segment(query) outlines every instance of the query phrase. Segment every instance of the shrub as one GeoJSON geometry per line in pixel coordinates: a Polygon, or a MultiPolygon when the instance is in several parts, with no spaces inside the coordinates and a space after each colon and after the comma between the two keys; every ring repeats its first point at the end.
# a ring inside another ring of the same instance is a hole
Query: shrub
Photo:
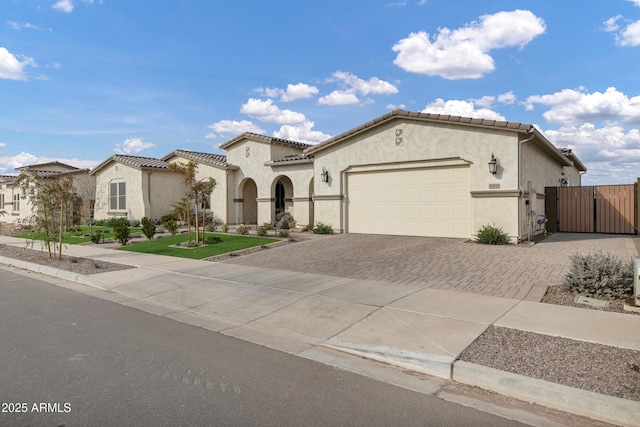
{"type": "Polygon", "coordinates": [[[128,220],[124,218],[116,219],[113,222],[114,237],[120,244],[124,246],[131,238],[129,224],[128,220]]]}
{"type": "Polygon", "coordinates": [[[497,245],[504,245],[510,243],[510,239],[508,235],[500,228],[493,225],[486,225],[481,228],[475,236],[475,241],[480,244],[497,245]]]}
{"type": "Polygon", "coordinates": [[[173,235],[177,233],[178,228],[178,224],[176,220],[172,219],[168,219],[162,223],[164,227],[167,231],[173,235]]]}
{"type": "Polygon", "coordinates": [[[210,222],[206,224],[205,228],[207,232],[215,232],[217,229],[217,224],[214,222],[210,222]]]}
{"type": "Polygon", "coordinates": [[[285,212],[282,213],[278,215],[276,228],[279,229],[291,229],[295,228],[296,224],[296,222],[291,213],[285,211],[285,212]]]}
{"type": "Polygon", "coordinates": [[[168,214],[167,214],[160,217],[160,221],[163,225],[166,222],[171,220],[176,221],[179,219],[177,215],[178,214],[172,213],[168,214]]]}
{"type": "Polygon", "coordinates": [[[625,262],[620,258],[608,253],[597,252],[585,255],[575,254],[571,255],[571,264],[570,271],[564,276],[562,288],[568,291],[577,292],[581,295],[603,299],[623,299],[632,295],[633,289],[633,261],[625,262]]]}
{"type": "Polygon", "coordinates": [[[263,226],[261,226],[257,228],[257,235],[260,236],[266,236],[267,234],[267,229],[263,226]]]}
{"type": "Polygon", "coordinates": [[[329,224],[325,224],[319,221],[313,229],[313,233],[316,234],[333,234],[333,229],[331,225],[329,224]]]}
{"type": "Polygon", "coordinates": [[[223,242],[223,241],[220,237],[216,236],[207,236],[205,239],[205,244],[209,245],[212,244],[218,244],[223,242]]]}
{"type": "Polygon", "coordinates": [[[290,234],[289,230],[287,229],[283,229],[279,231],[278,236],[281,238],[288,238],[290,234]]]}
{"type": "Polygon", "coordinates": [[[237,234],[246,235],[250,234],[249,233],[249,227],[245,225],[239,225],[236,229],[237,234]]]}
{"type": "Polygon", "coordinates": [[[102,231],[100,230],[99,230],[92,232],[90,235],[90,239],[92,243],[96,244],[100,243],[100,242],[102,238],[102,231]]]}
{"type": "Polygon", "coordinates": [[[221,230],[222,228],[222,232],[227,233],[228,233],[229,225],[225,223],[224,225],[223,223],[221,230]]]}
{"type": "Polygon", "coordinates": [[[142,225],[142,231],[145,236],[150,240],[155,236],[156,230],[155,222],[149,218],[145,217],[143,217],[141,221],[142,225]]]}
{"type": "Polygon", "coordinates": [[[133,219],[129,221],[129,225],[132,227],[139,227],[141,225],[141,221],[136,219],[133,219]]]}

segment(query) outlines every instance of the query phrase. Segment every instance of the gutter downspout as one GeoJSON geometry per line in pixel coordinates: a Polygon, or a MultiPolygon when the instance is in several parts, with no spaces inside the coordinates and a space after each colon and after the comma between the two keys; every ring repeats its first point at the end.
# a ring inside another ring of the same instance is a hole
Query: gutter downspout
{"type": "MultiPolygon", "coordinates": [[[[535,137],[535,130],[532,126],[528,132],[532,135],[531,136],[519,142],[518,149],[518,188],[520,193],[519,200],[522,199],[524,196],[524,190],[522,186],[521,176],[522,172],[521,173],[522,165],[522,152],[521,148],[522,144],[532,141],[535,137]]],[[[519,201],[518,206],[518,229],[519,235],[521,232],[520,225],[521,211],[521,206],[519,201]]],[[[530,232],[528,236],[529,242],[531,239],[530,232]]]]}

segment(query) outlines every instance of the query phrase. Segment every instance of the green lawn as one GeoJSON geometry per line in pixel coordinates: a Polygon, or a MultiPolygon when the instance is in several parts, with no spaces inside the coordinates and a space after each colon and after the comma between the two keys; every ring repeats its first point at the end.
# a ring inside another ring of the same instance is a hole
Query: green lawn
{"type": "MultiPolygon", "coordinates": [[[[74,227],[77,231],[65,233],[63,235],[63,242],[69,244],[78,244],[90,242],[89,232],[87,226],[81,226],[79,227],[74,227]]],[[[15,237],[38,240],[44,240],[44,233],[40,232],[29,232],[15,235],[15,237]]],[[[113,228],[101,226],[93,226],[91,231],[95,232],[99,230],[103,232],[103,238],[106,239],[113,238],[113,228]]],[[[129,231],[133,234],[141,232],[141,228],[137,227],[131,227],[129,231]]],[[[55,241],[59,240],[57,234],[53,239],[55,241]]]]}
{"type": "Polygon", "coordinates": [[[222,243],[207,245],[193,248],[181,247],[173,247],[172,245],[186,242],[188,238],[187,234],[183,234],[167,237],[155,238],[149,241],[128,245],[118,248],[121,250],[171,256],[194,259],[201,259],[252,247],[264,245],[278,241],[279,239],[261,237],[249,236],[207,233],[206,236],[216,236],[222,239],[222,243]]]}

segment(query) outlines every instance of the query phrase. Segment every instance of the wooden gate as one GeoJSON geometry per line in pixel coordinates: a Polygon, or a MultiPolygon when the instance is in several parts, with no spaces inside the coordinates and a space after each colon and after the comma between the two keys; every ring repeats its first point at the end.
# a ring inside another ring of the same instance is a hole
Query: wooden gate
{"type": "Polygon", "coordinates": [[[627,185],[590,186],[580,187],[546,187],[545,208],[548,220],[547,231],[574,232],[589,232],[619,234],[637,234],[637,183],[627,185]]]}

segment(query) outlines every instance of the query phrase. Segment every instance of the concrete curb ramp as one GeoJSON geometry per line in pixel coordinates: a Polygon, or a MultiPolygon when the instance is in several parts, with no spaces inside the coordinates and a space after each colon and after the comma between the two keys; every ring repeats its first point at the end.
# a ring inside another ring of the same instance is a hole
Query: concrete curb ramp
{"type": "MultiPolygon", "coordinates": [[[[546,334],[640,350],[640,341],[635,338],[640,327],[640,317],[558,306],[432,289],[408,288],[380,283],[250,267],[242,267],[210,262],[172,262],[164,257],[140,256],[117,253],[119,262],[131,265],[146,264],[136,269],[86,276],[6,257],[0,257],[0,263],[86,286],[91,288],[68,287],[93,296],[201,327],[278,350],[331,364],[322,353],[321,349],[354,355],[488,390],[547,407],[619,425],[640,426],[640,402],[617,398],[506,372],[458,360],[459,355],[491,324],[546,334]]],[[[90,249],[74,248],[74,255],[106,260],[115,256],[117,251],[100,251],[93,254],[90,249]]]]}

